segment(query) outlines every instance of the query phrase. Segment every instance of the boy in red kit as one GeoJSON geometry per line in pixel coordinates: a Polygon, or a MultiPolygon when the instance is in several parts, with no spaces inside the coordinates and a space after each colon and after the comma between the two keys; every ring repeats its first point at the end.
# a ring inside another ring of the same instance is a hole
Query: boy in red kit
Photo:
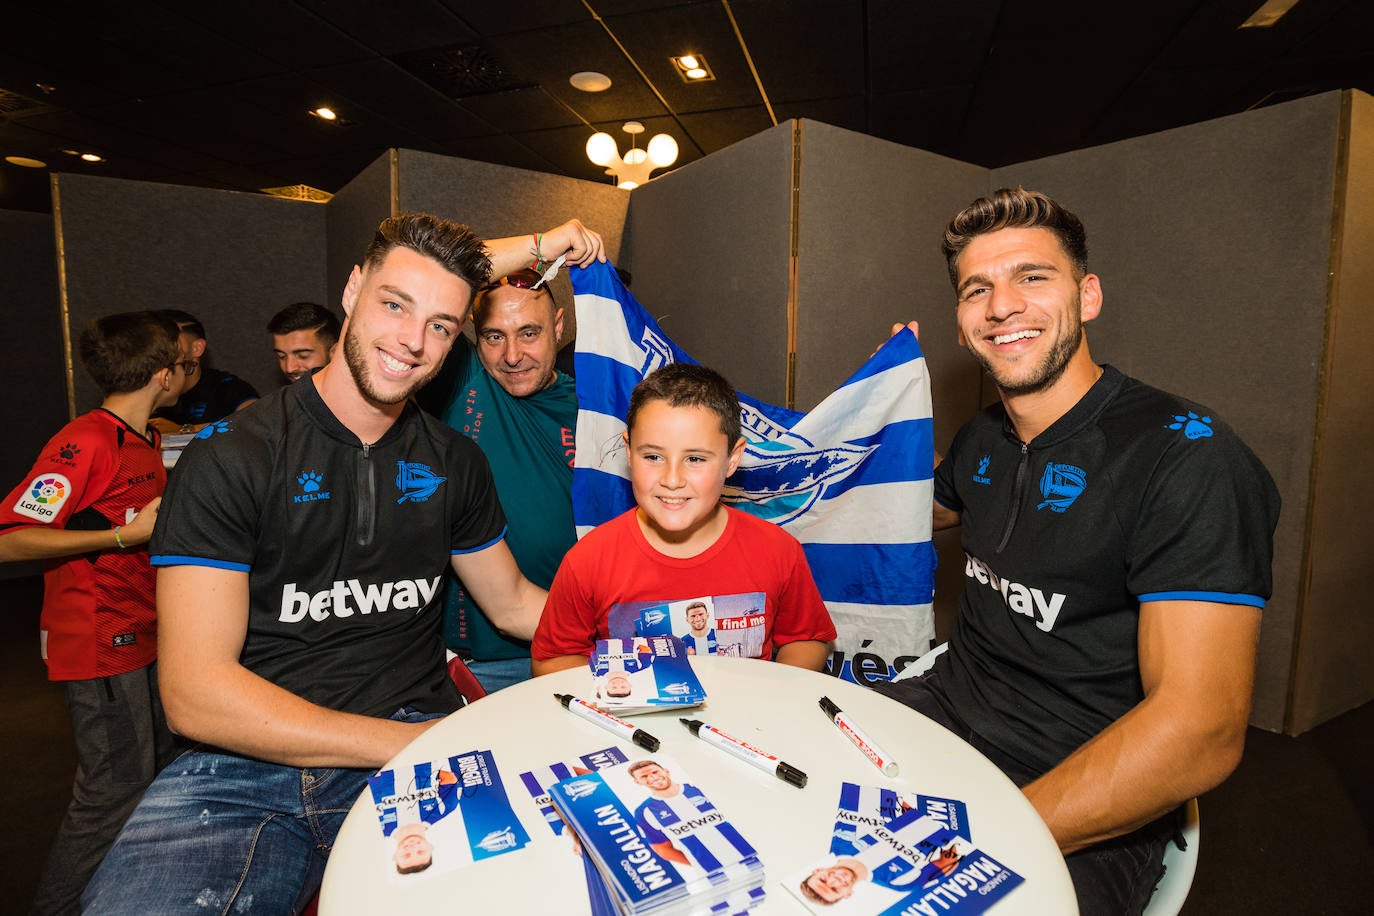
{"type": "Polygon", "coordinates": [[[162,715],[155,676],[156,632],[153,573],[146,550],[166,482],[157,433],[148,426],[151,411],[175,401],[185,381],[176,324],[147,311],[106,316],[91,322],[79,338],[80,359],[105,395],[100,407],[70,422],[47,443],[30,474],[0,505],[0,561],[47,560],[39,639],[51,680],[62,682],[75,736],[78,762],[72,799],[45,868],[32,913],[76,912],[80,895],[148,783],[171,754],[172,740],[162,715]]]}
{"type": "Polygon", "coordinates": [[[762,612],[731,618],[753,634],[740,634],[751,655],[821,671],[837,633],[814,583],[799,541],[775,525],[721,504],[720,497],[726,479],[737,469],[744,451],[738,399],[728,382],[709,368],[683,363],[661,367],[638,384],[631,395],[624,438],[636,508],[594,529],[569,551],[558,571],[531,646],[534,675],[586,664],[596,639],[629,635],[609,632],[608,620],[613,609],[620,605],[714,597],[718,630],[724,640],[721,607],[762,604],[762,612]]]}

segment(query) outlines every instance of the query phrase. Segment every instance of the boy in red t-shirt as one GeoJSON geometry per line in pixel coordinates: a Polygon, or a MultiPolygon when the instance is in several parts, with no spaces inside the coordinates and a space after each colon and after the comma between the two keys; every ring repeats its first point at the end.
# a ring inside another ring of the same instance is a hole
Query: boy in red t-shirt
{"type": "Polygon", "coordinates": [[[744,452],[738,397],[727,381],[709,368],[683,363],[661,367],[638,384],[631,395],[624,438],[636,508],[592,530],[567,553],[555,578],[531,647],[534,675],[585,665],[597,639],[634,634],[609,632],[609,616],[617,606],[713,597],[718,641],[729,640],[722,608],[743,607],[731,621],[752,634],[739,634],[746,654],[817,670],[824,668],[836,631],[816,587],[799,541],[777,526],[720,503],[724,481],[736,470],[744,452]]]}
{"type": "Polygon", "coordinates": [[[175,401],[185,378],[176,324],[147,311],[105,316],[89,323],[78,340],[81,361],[105,395],[100,407],[68,423],[46,444],[29,475],[0,504],[0,561],[46,560],[44,599],[40,622],[40,644],[51,680],[62,683],[73,726],[78,762],[72,799],[48,859],[32,913],[74,912],[85,886],[156,771],[167,762],[174,744],[162,716],[155,675],[156,629],[153,574],[145,545],[151,536],[166,480],[157,433],[148,426],[152,410],[175,401]]]}

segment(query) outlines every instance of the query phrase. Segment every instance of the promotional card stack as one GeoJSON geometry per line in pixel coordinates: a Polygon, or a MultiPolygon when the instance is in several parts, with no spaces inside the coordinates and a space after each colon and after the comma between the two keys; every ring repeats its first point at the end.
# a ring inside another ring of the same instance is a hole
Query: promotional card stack
{"type": "Polygon", "coordinates": [[[579,844],[583,856],[593,864],[618,914],[743,914],[764,899],[765,869],[755,848],[694,783],[681,765],[667,755],[655,754],[649,758],[621,763],[557,782],[547,789],[552,804],[579,844]]]}
{"type": "Polygon", "coordinates": [[[687,709],[705,702],[706,693],[690,664],[689,656],[681,640],[671,634],[647,637],[617,638],[598,640],[589,659],[589,665],[595,680],[595,698],[590,698],[598,708],[617,716],[670,709],[687,709]]]}

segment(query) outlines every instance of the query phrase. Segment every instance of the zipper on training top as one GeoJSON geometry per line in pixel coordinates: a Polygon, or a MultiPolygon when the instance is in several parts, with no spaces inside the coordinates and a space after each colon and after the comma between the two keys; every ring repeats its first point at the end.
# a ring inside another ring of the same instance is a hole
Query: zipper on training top
{"type": "Polygon", "coordinates": [[[370,460],[370,445],[364,444],[359,455],[359,471],[357,477],[357,524],[356,529],[357,545],[364,547],[370,546],[375,535],[376,507],[375,463],[370,460]]]}
{"type": "Polygon", "coordinates": [[[1024,491],[1026,472],[1028,461],[1028,446],[1024,443],[1020,443],[1021,454],[1014,479],[1013,496],[1009,510],[1004,531],[995,552],[1000,554],[1007,545],[1016,524],[1024,497],[1024,491]]]}

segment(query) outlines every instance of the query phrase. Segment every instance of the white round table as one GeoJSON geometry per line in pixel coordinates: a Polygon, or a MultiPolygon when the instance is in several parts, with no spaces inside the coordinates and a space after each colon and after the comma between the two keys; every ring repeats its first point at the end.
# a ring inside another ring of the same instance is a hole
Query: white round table
{"type": "MultiPolygon", "coordinates": [[[[692,663],[709,696],[706,705],[688,711],[634,716],[632,722],[662,740],[661,751],[673,756],[761,854],[767,871],[767,900],[756,913],[804,913],[780,881],[827,854],[841,786],[844,781],[965,801],[974,845],[1022,875],[1026,882],[993,907],[993,913],[1075,914],[1075,896],[1065,864],[1049,832],[1021,792],[984,757],[942,727],[886,697],[826,675],[759,660],[696,657],[692,663]],[[677,716],[699,719],[777,756],[808,774],[808,786],[799,790],[691,736],[677,716]],[[900,775],[887,778],[856,749],[818,707],[819,697],[828,696],[900,764],[900,775]]],[[[632,759],[649,756],[644,750],[568,713],[553,697],[554,692],[588,696],[593,681],[589,670],[583,667],[537,678],[494,693],[451,715],[400,752],[390,766],[444,758],[472,750],[491,750],[509,798],[532,840],[526,847],[425,881],[389,881],[390,862],[369,792],[364,792],[345,819],[328,864],[319,903],[320,916],[393,912],[589,913],[582,865],[552,833],[518,777],[523,772],[616,744],[632,759]]]]}

